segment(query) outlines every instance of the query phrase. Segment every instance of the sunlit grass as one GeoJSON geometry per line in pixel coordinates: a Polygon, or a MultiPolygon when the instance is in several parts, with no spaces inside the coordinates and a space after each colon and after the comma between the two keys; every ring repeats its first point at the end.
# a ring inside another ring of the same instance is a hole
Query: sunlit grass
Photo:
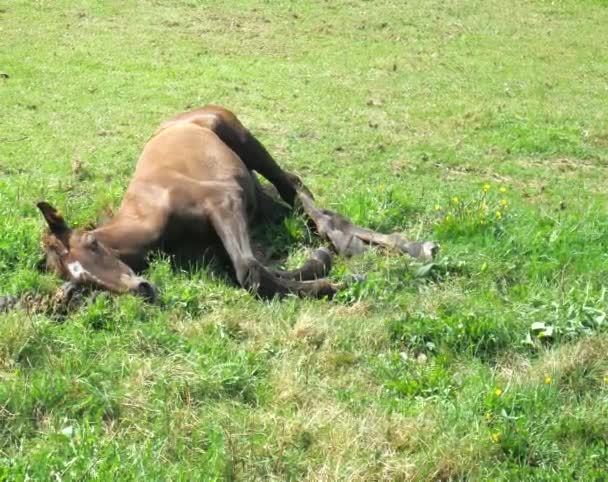
{"type": "MultiPolygon", "coordinates": [[[[464,2],[272,2],[171,2],[9,2],[1,6],[0,92],[0,294],[52,293],[61,281],[37,271],[43,223],[34,205],[43,198],[58,206],[76,227],[99,221],[119,203],[142,145],[164,118],[210,101],[233,109],[285,167],[300,174],[321,204],[371,228],[441,242],[440,257],[428,265],[375,249],[355,259],[337,259],[331,277],[351,284],[332,301],[290,299],[262,302],[237,287],[213,264],[182,270],[160,255],[153,259],[147,275],[162,290],[159,305],[150,306],[133,297],[101,295],[63,320],[20,309],[0,316],[0,480],[47,479],[427,480],[602,479],[607,452],[608,364],[605,360],[608,266],[606,77],[607,7],[602,1],[464,2]]],[[[266,251],[286,267],[298,265],[318,242],[300,214],[259,233],[266,251]]]]}

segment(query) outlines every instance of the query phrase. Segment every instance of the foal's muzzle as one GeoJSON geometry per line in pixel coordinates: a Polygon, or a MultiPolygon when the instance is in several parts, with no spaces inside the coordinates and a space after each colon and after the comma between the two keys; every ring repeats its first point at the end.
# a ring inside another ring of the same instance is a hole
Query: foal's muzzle
{"type": "Polygon", "coordinates": [[[143,298],[148,302],[153,303],[157,300],[158,296],[157,289],[150,283],[146,280],[142,278],[137,278],[136,281],[130,289],[129,291],[134,294],[143,298]]]}

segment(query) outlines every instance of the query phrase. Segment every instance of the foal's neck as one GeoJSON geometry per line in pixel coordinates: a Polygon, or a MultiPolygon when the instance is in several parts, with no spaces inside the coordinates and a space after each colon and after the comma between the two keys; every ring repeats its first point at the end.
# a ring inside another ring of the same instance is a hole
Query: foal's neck
{"type": "Polygon", "coordinates": [[[100,242],[116,251],[123,262],[124,262],[134,269],[141,269],[145,263],[145,259],[149,251],[154,247],[158,240],[158,235],[152,230],[147,225],[136,218],[128,216],[122,216],[119,214],[107,223],[91,231],[100,242]]]}

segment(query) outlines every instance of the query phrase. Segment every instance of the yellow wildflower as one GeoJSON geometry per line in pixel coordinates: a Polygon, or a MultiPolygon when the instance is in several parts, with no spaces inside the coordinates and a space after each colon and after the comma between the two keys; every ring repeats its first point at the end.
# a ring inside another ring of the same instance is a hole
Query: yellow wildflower
{"type": "Polygon", "coordinates": [[[494,392],[496,396],[500,396],[502,394],[502,390],[500,388],[496,388],[494,392]]]}
{"type": "Polygon", "coordinates": [[[504,187],[500,187],[499,192],[504,194],[505,193],[507,192],[507,188],[503,186],[504,187]]]}
{"type": "Polygon", "coordinates": [[[490,421],[492,418],[492,413],[490,412],[486,412],[484,416],[487,421],[490,421]]]}
{"type": "Polygon", "coordinates": [[[484,183],[482,190],[484,191],[482,192],[487,192],[491,189],[491,185],[486,183],[485,185],[484,183]]]}
{"type": "Polygon", "coordinates": [[[605,382],[603,383],[608,383],[608,377],[604,377],[603,381],[605,382]]]}
{"type": "Polygon", "coordinates": [[[452,199],[453,204],[459,204],[460,200],[458,196],[454,196],[452,199]]]}
{"type": "Polygon", "coordinates": [[[502,437],[500,433],[494,433],[492,434],[491,435],[491,440],[495,443],[501,442],[500,441],[502,437]]]}
{"type": "Polygon", "coordinates": [[[452,215],[448,215],[445,217],[445,221],[447,222],[451,222],[453,220],[453,216],[452,215]]]}
{"type": "Polygon", "coordinates": [[[435,203],[434,210],[437,211],[441,211],[442,209],[442,207],[440,205],[436,204],[435,203]]]}
{"type": "Polygon", "coordinates": [[[508,204],[507,200],[503,199],[500,201],[500,205],[504,208],[505,206],[506,208],[508,204]]]}
{"type": "Polygon", "coordinates": [[[502,214],[501,211],[496,211],[495,215],[496,219],[500,219],[502,218],[502,214]]]}
{"type": "Polygon", "coordinates": [[[549,376],[546,376],[544,382],[545,380],[545,384],[550,384],[552,380],[553,379],[549,376]]]}

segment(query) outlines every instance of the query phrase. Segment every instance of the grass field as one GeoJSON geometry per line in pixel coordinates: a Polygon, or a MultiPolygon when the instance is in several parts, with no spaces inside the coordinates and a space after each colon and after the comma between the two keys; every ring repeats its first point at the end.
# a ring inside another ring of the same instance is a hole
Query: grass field
{"type": "MultiPolygon", "coordinates": [[[[0,0],[0,71],[9,75],[0,81],[0,294],[53,293],[61,281],[37,270],[43,221],[34,204],[44,198],[61,209],[72,224],[85,226],[118,205],[142,145],[164,118],[207,102],[234,110],[283,166],[301,175],[323,206],[342,212],[361,225],[441,242],[442,251],[433,266],[377,250],[355,259],[337,259],[332,275],[336,282],[363,273],[367,279],[351,284],[334,300],[257,300],[209,267],[182,271],[158,255],[146,275],[161,288],[161,303],[152,307],[131,296],[102,295],[62,321],[19,309],[0,316],[0,480],[260,480],[604,480],[608,448],[608,299],[608,229],[606,176],[608,161],[608,3],[599,0],[427,1],[131,1],[0,0]]],[[[317,242],[300,216],[295,216],[264,235],[289,266],[297,264],[317,242]]]]}

